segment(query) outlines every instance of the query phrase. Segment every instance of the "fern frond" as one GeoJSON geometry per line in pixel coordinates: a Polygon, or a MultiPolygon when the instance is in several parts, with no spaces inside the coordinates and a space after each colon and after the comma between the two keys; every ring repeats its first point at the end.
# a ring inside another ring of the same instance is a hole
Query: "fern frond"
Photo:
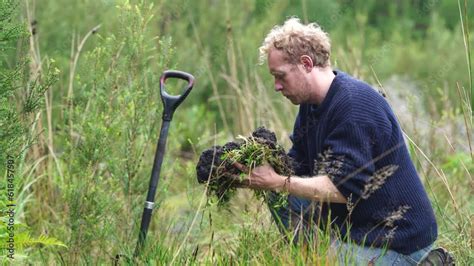
{"type": "Polygon", "coordinates": [[[55,246],[60,246],[68,248],[67,247],[67,246],[59,240],[53,237],[50,237],[45,235],[41,235],[38,237],[32,237],[29,232],[24,232],[17,235],[15,235],[15,247],[18,247],[20,250],[26,247],[34,246],[34,245],[55,246]]]}
{"type": "MultiPolygon", "coordinates": [[[[30,233],[28,232],[18,232],[20,233],[15,233],[14,239],[14,243],[15,249],[16,250],[20,251],[28,247],[36,245],[41,245],[49,247],[50,246],[59,246],[67,248],[67,246],[59,240],[53,237],[50,237],[45,235],[41,235],[38,237],[32,237],[30,233]]],[[[6,249],[8,243],[4,240],[1,246],[1,249],[6,249]]]]}

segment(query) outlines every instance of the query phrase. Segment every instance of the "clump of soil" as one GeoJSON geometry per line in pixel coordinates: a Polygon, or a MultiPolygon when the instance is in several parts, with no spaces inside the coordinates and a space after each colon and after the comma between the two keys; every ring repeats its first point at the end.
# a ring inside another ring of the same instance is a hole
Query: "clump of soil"
{"type": "MultiPolygon", "coordinates": [[[[244,183],[244,179],[249,173],[243,173],[237,168],[233,164],[237,162],[245,166],[251,170],[256,167],[265,163],[269,163],[275,170],[278,174],[288,176],[293,174],[292,163],[291,159],[280,145],[277,144],[277,139],[274,133],[263,127],[260,127],[254,131],[250,137],[243,138],[238,142],[229,142],[222,146],[214,146],[202,152],[196,168],[198,183],[208,183],[208,196],[216,196],[220,204],[228,202],[238,187],[242,187],[244,183]]],[[[257,196],[262,195],[262,193],[257,193],[257,196]]]]}
{"type": "Polygon", "coordinates": [[[196,167],[197,177],[199,183],[207,183],[209,179],[209,184],[208,194],[214,194],[221,202],[228,202],[236,187],[240,185],[241,181],[235,178],[241,173],[238,169],[232,165],[232,161],[226,159],[226,152],[240,148],[240,144],[236,142],[230,142],[222,146],[214,146],[202,152],[198,163],[196,167]]]}

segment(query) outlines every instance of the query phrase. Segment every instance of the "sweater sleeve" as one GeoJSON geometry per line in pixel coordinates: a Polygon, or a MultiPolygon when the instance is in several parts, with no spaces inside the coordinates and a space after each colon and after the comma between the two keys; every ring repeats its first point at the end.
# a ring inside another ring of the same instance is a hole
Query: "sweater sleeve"
{"type": "Polygon", "coordinates": [[[323,173],[328,175],[339,190],[346,198],[351,197],[353,202],[359,199],[363,193],[364,187],[373,175],[375,168],[374,163],[373,145],[377,142],[370,126],[346,120],[342,123],[338,124],[328,135],[323,145],[324,152],[317,162],[320,168],[319,173],[323,173]],[[324,169],[324,166],[329,166],[330,169],[324,169]]]}

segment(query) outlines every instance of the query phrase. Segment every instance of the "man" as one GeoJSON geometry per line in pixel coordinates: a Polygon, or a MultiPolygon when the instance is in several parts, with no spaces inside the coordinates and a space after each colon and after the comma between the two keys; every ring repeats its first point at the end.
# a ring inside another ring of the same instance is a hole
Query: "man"
{"type": "MultiPolygon", "coordinates": [[[[367,84],[352,77],[344,72],[333,70],[330,63],[330,38],[317,24],[302,25],[297,18],[290,18],[281,26],[277,26],[270,31],[260,48],[260,58],[268,61],[269,72],[274,76],[276,91],[280,92],[294,104],[300,106],[291,138],[293,145],[289,153],[296,163],[294,177],[279,176],[270,165],[263,165],[252,170],[248,176],[249,188],[289,192],[287,209],[271,210],[273,217],[287,228],[300,225],[300,228],[312,223],[331,224],[331,232],[338,232],[340,237],[333,242],[341,259],[349,253],[357,254],[354,258],[356,264],[373,262],[390,265],[398,261],[405,265],[415,265],[427,256],[437,236],[437,226],[431,205],[405,145],[402,132],[390,107],[383,97],[367,84]],[[301,218],[295,223],[295,215],[301,218]],[[320,204],[315,210],[314,202],[320,204]]],[[[237,162],[236,166],[243,171],[248,170],[237,162]]]]}

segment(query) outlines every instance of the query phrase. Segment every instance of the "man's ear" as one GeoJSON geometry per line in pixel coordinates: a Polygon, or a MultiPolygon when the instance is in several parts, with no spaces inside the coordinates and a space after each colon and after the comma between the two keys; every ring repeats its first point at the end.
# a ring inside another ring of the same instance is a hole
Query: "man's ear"
{"type": "Polygon", "coordinates": [[[302,55],[300,58],[300,62],[303,66],[304,69],[308,72],[310,72],[314,66],[312,59],[307,55],[302,55]]]}

